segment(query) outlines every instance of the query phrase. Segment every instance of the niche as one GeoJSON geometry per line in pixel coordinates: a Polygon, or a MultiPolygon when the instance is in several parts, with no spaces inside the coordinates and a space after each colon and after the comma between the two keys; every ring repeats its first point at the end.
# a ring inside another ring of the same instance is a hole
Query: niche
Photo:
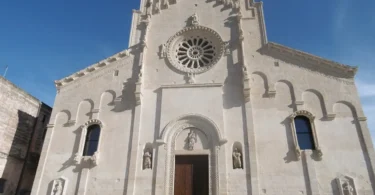
{"type": "Polygon", "coordinates": [[[153,145],[151,143],[147,143],[145,146],[145,147],[143,151],[143,165],[142,163],[143,170],[150,169],[152,169],[153,152],[153,145]]]}
{"type": "Polygon", "coordinates": [[[242,144],[240,142],[236,142],[233,144],[232,155],[232,159],[233,169],[243,169],[243,153],[242,144]]]}

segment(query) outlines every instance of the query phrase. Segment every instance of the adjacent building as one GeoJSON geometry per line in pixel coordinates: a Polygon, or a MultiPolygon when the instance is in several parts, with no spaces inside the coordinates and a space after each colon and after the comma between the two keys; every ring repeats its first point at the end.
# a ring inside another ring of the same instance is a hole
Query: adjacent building
{"type": "Polygon", "coordinates": [[[30,194],[38,163],[40,154],[42,149],[43,141],[52,109],[48,106],[4,78],[0,76],[0,176],[0,194],[9,195],[25,195],[30,194]]]}
{"type": "Polygon", "coordinates": [[[130,35],[129,48],[56,82],[57,95],[31,195],[209,195],[373,195],[375,191],[375,153],[354,80],[358,68],[325,59],[272,42],[267,40],[262,3],[250,0],[140,0],[140,10],[134,10],[130,35]]]}

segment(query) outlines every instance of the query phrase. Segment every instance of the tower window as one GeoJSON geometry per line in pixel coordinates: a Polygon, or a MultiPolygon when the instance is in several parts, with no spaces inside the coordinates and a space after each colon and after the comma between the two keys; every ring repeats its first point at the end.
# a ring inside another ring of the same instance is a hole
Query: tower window
{"type": "Polygon", "coordinates": [[[315,150],[314,138],[310,121],[307,117],[303,116],[298,116],[294,118],[294,120],[296,131],[297,138],[300,149],[304,150],[308,149],[313,150],[315,150]]]}
{"type": "Polygon", "coordinates": [[[87,132],[86,138],[85,140],[85,144],[83,152],[83,156],[93,156],[96,151],[97,151],[99,142],[100,134],[101,129],[99,125],[95,124],[88,127],[87,132]]]}
{"type": "Polygon", "coordinates": [[[298,111],[297,111],[289,117],[291,120],[291,127],[293,138],[293,140],[295,148],[294,148],[296,155],[297,159],[300,160],[301,154],[301,150],[312,150],[314,155],[319,159],[321,159],[323,155],[322,151],[319,145],[317,133],[314,122],[315,118],[315,116],[311,113],[305,110],[300,110],[298,111]]]}

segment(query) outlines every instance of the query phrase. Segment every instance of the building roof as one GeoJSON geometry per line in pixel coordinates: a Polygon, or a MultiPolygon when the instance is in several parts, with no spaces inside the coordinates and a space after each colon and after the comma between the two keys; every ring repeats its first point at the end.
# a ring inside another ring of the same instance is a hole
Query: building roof
{"type": "Polygon", "coordinates": [[[335,69],[335,71],[339,72],[345,77],[353,78],[356,74],[358,69],[359,68],[355,66],[351,66],[343,64],[329,60],[298,50],[279,44],[271,42],[267,42],[261,50],[262,53],[266,51],[275,51],[280,53],[281,55],[298,60],[302,59],[324,69],[328,68],[333,69],[335,69]]]}

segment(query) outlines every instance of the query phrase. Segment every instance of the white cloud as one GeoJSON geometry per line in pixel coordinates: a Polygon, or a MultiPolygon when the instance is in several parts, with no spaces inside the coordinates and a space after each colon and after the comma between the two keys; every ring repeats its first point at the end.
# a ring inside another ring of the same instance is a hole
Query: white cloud
{"type": "Polygon", "coordinates": [[[375,98],[375,83],[368,83],[362,81],[362,80],[358,80],[356,81],[358,90],[360,97],[365,98],[374,96],[374,100],[375,98]]]}
{"type": "Polygon", "coordinates": [[[339,0],[337,1],[336,2],[337,6],[335,10],[334,11],[334,30],[335,32],[339,31],[344,28],[344,23],[348,13],[350,4],[348,3],[351,1],[347,0],[339,0]]]}

